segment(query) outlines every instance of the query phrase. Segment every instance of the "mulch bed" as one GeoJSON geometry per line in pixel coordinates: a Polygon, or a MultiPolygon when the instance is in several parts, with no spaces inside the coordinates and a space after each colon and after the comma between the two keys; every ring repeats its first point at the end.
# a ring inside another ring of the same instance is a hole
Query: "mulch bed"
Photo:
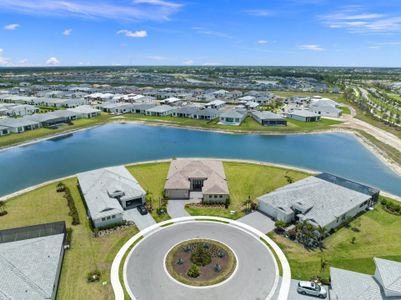
{"type": "Polygon", "coordinates": [[[187,284],[198,286],[215,284],[224,280],[230,276],[234,270],[236,265],[235,256],[229,248],[222,244],[214,241],[206,240],[194,240],[190,241],[184,242],[174,247],[169,253],[166,261],[167,267],[171,275],[177,280],[187,284]],[[202,247],[206,242],[209,246],[208,252],[211,256],[211,262],[205,266],[199,266],[200,274],[197,278],[193,278],[187,275],[188,270],[193,264],[191,261],[191,256],[198,246],[202,247]],[[221,268],[221,272],[216,272],[215,269],[216,264],[219,264],[221,268]],[[192,251],[185,251],[185,245],[190,245],[192,251]],[[225,255],[222,257],[217,256],[219,251],[223,251],[225,255]],[[182,262],[181,264],[177,263],[181,257],[182,262]]]}

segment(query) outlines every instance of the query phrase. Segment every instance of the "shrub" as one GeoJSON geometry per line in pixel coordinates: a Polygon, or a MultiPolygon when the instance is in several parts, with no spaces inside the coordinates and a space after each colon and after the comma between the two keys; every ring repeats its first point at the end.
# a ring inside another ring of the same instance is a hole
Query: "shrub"
{"type": "Polygon", "coordinates": [[[56,191],[59,192],[64,192],[66,187],[65,187],[64,183],[60,182],[57,184],[56,191]]]}
{"type": "Polygon", "coordinates": [[[192,264],[187,273],[188,276],[193,278],[197,278],[200,274],[200,270],[198,266],[194,264],[192,264]]]}
{"type": "Polygon", "coordinates": [[[211,256],[203,246],[204,245],[198,245],[197,249],[196,250],[191,256],[191,262],[196,265],[199,266],[205,266],[211,263],[211,256]]]}
{"type": "Polygon", "coordinates": [[[5,210],[4,210],[0,212],[0,216],[4,216],[8,214],[9,213],[5,210]]]}
{"type": "Polygon", "coordinates": [[[66,198],[68,207],[70,211],[69,214],[72,218],[72,225],[76,225],[80,224],[80,220],[78,212],[76,208],[75,203],[70,190],[68,187],[65,187],[64,194],[65,192],[64,197],[66,198]]]}
{"type": "Polygon", "coordinates": [[[90,282],[96,282],[100,280],[101,275],[100,271],[96,270],[92,272],[89,272],[87,275],[87,281],[90,282]]]}
{"type": "Polygon", "coordinates": [[[73,229],[71,228],[67,228],[66,233],[66,244],[70,247],[71,247],[72,235],[73,229]]]}

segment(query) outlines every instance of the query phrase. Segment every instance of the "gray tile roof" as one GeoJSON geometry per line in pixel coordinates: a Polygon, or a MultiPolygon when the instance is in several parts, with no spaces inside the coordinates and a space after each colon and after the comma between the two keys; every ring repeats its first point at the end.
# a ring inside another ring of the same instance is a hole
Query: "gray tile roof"
{"type": "Polygon", "coordinates": [[[373,276],[345,270],[335,268],[331,267],[330,270],[331,283],[332,289],[330,293],[330,300],[383,300],[384,298],[382,294],[380,286],[373,277],[373,276]]]}
{"type": "Polygon", "coordinates": [[[365,194],[343,186],[330,182],[314,176],[311,176],[278,189],[272,192],[259,197],[258,200],[269,204],[275,207],[282,207],[286,209],[291,209],[294,205],[307,211],[304,214],[306,218],[323,227],[329,224],[349,211],[353,208],[358,206],[372,197],[365,194]]]}
{"type": "Polygon", "coordinates": [[[252,114],[253,115],[258,118],[262,120],[285,120],[285,118],[272,112],[268,111],[253,111],[252,114]]]}
{"type": "Polygon", "coordinates": [[[0,299],[13,299],[17,300],[24,299],[30,300],[51,299],[53,292],[53,287],[57,279],[57,271],[60,258],[61,250],[63,246],[64,234],[58,234],[49,236],[11,242],[5,243],[0,243],[0,299]]]}
{"type": "Polygon", "coordinates": [[[148,112],[152,112],[161,113],[168,112],[174,109],[172,106],[166,105],[160,105],[158,106],[154,106],[154,107],[147,110],[148,112]]]}
{"type": "Polygon", "coordinates": [[[86,172],[78,174],[79,184],[92,219],[97,219],[124,212],[118,200],[113,197],[113,193],[122,192],[121,200],[138,198],[144,196],[146,193],[136,180],[126,168],[122,166],[110,167],[86,172]]]}
{"type": "Polygon", "coordinates": [[[291,115],[295,115],[303,117],[315,117],[319,116],[319,115],[310,111],[306,110],[293,110],[293,111],[288,113],[291,115]]]}
{"type": "Polygon", "coordinates": [[[383,288],[392,292],[398,294],[401,299],[401,263],[393,261],[383,259],[374,257],[374,260],[376,265],[377,271],[380,275],[381,281],[382,279],[383,288]]]}
{"type": "Polygon", "coordinates": [[[31,120],[28,119],[24,117],[25,118],[8,118],[0,119],[0,125],[3,126],[13,128],[27,126],[34,125],[38,125],[38,122],[31,120]]]}

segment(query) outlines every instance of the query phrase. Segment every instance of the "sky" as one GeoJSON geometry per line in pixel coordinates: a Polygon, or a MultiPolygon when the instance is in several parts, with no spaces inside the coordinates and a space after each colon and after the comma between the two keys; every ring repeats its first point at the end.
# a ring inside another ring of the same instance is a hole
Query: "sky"
{"type": "Polygon", "coordinates": [[[401,0],[353,0],[189,0],[29,0],[0,0],[0,66],[85,66],[114,65],[273,65],[286,66],[346,66],[401,67],[401,0]]]}

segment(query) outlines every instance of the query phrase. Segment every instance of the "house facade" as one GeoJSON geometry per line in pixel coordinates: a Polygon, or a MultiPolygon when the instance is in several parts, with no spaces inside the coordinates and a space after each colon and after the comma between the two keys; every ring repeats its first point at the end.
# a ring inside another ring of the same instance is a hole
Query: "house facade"
{"type": "Polygon", "coordinates": [[[251,116],[260,124],[264,126],[286,126],[287,124],[287,120],[283,117],[274,113],[267,111],[253,111],[252,113],[251,111],[251,116]]]}
{"type": "Polygon", "coordinates": [[[94,228],[100,228],[115,224],[119,224],[123,222],[123,214],[124,210],[134,208],[145,203],[146,193],[129,171],[124,166],[99,169],[78,174],[78,179],[80,190],[86,204],[88,214],[92,221],[94,228]]]}
{"type": "Polygon", "coordinates": [[[316,227],[324,227],[328,231],[337,228],[349,218],[353,217],[373,206],[378,200],[379,190],[326,173],[317,175],[308,177],[264,195],[257,198],[259,202],[259,210],[266,214],[275,220],[281,220],[287,223],[299,222],[306,221],[316,227]]]}
{"type": "Polygon", "coordinates": [[[229,192],[223,165],[221,161],[206,159],[176,159],[171,162],[164,189],[166,197],[170,199],[187,199],[191,198],[191,193],[202,193],[202,201],[205,203],[226,203],[229,197],[229,192]]]}
{"type": "Polygon", "coordinates": [[[241,109],[231,109],[231,110],[221,113],[219,119],[219,124],[239,126],[245,119],[247,115],[247,112],[241,109]]]}

